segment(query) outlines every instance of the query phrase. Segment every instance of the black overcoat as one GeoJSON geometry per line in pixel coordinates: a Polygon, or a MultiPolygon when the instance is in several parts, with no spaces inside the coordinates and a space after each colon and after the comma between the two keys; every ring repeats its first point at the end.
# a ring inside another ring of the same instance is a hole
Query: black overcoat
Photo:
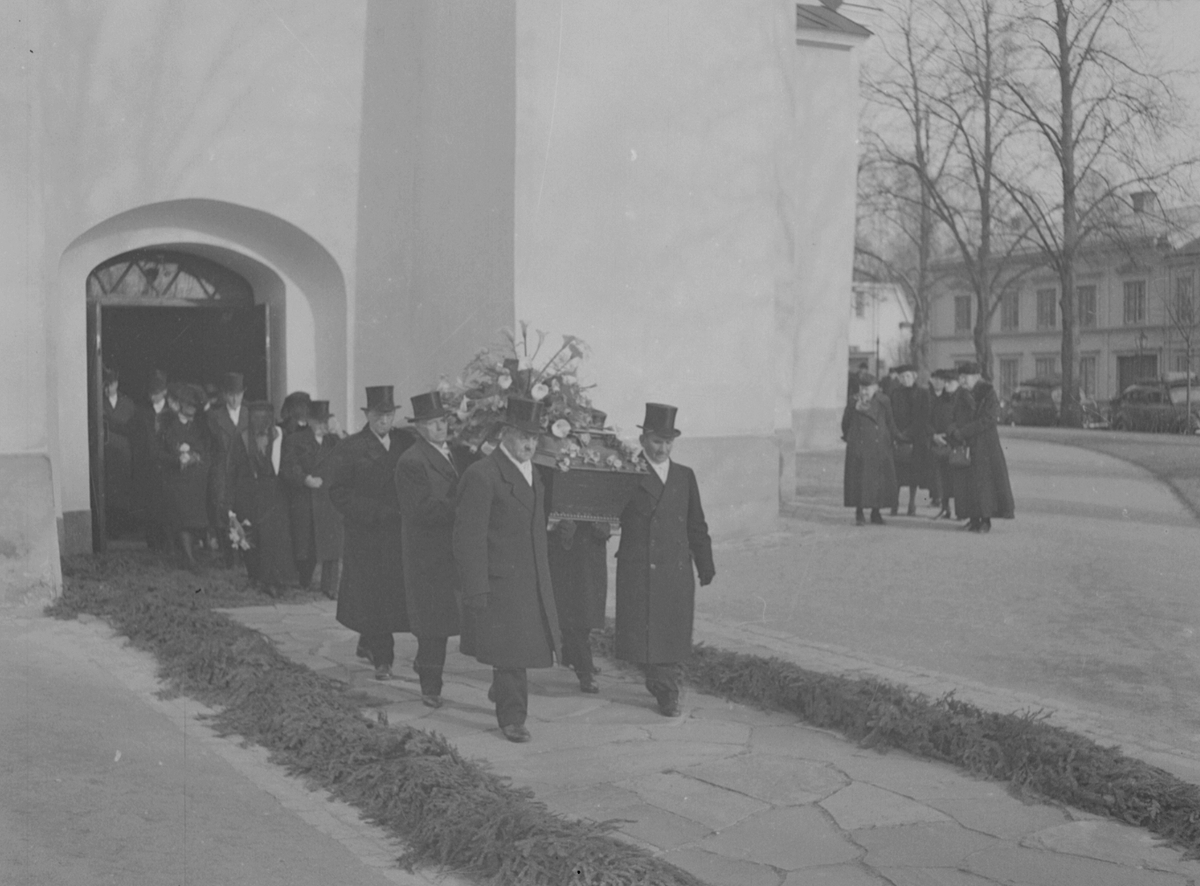
{"type": "Polygon", "coordinates": [[[125,510],[131,510],[135,504],[133,492],[133,444],[131,438],[134,427],[136,408],[131,398],[118,392],[116,406],[112,404],[106,395],[103,399],[105,494],[107,507],[125,510]]]}
{"type": "Polygon", "coordinates": [[[930,453],[931,435],[931,401],[928,388],[916,385],[909,387],[894,385],[889,395],[898,440],[911,443],[913,447],[912,456],[907,459],[896,459],[895,464],[898,485],[928,488],[930,484],[929,473],[933,464],[930,453]]]}
{"type": "Polygon", "coordinates": [[[463,651],[483,663],[498,668],[550,667],[561,642],[547,556],[547,535],[542,482],[535,470],[532,488],[512,460],[499,448],[466,469],[459,482],[452,545],[464,602],[463,651]]]}
{"type": "Polygon", "coordinates": [[[162,445],[163,435],[174,414],[165,406],[157,413],[150,404],[139,408],[131,425],[130,437],[133,460],[133,492],[136,507],[150,524],[161,525],[166,523],[166,516],[162,485],[162,468],[157,457],[162,445]]]}
{"type": "Polygon", "coordinates": [[[396,462],[414,440],[410,432],[393,430],[390,435],[390,448],[386,449],[368,426],[343,440],[335,451],[327,477],[330,499],[343,517],[344,536],[342,569],[337,602],[337,620],[346,627],[364,634],[407,632],[409,628],[405,599],[401,531],[401,515],[395,489],[394,476],[396,462]]]}
{"type": "Polygon", "coordinates": [[[642,478],[620,517],[621,535],[617,552],[615,654],[621,660],[637,663],[663,664],[682,661],[691,656],[696,573],[705,585],[715,576],[711,542],[693,470],[671,461],[665,485],[653,470],[642,478]]]}
{"type": "Polygon", "coordinates": [[[969,420],[955,425],[952,432],[957,439],[966,441],[969,446],[971,464],[966,470],[968,485],[968,498],[965,515],[971,518],[1014,518],[1015,506],[1008,471],[997,428],[1000,410],[999,398],[993,386],[981,379],[971,392],[974,400],[973,414],[969,420]]]}
{"type": "Polygon", "coordinates": [[[458,573],[454,558],[453,537],[459,469],[426,440],[418,439],[397,461],[394,480],[402,517],[403,562],[407,610],[412,633],[418,636],[442,637],[457,636],[460,632],[458,573]]]}
{"type": "Polygon", "coordinates": [[[196,531],[205,530],[208,524],[207,495],[212,458],[208,435],[196,418],[185,424],[172,415],[163,433],[158,457],[163,479],[164,509],[168,526],[174,531],[192,530],[196,531]],[[191,453],[199,455],[200,460],[181,467],[180,454],[185,445],[191,453]]]}
{"type": "Polygon", "coordinates": [[[844,505],[848,507],[871,509],[891,508],[898,504],[898,488],[893,455],[893,442],[896,432],[889,402],[886,398],[876,395],[868,404],[866,410],[859,410],[856,403],[849,404],[844,411],[842,422],[842,434],[847,444],[844,467],[844,505]]]}
{"type": "Polygon", "coordinates": [[[328,472],[340,438],[326,433],[319,444],[311,428],[303,427],[284,437],[280,472],[287,489],[290,526],[294,557],[297,562],[337,560],[342,556],[343,538],[342,517],[330,500],[328,472]],[[305,484],[306,476],[319,477],[324,484],[315,490],[305,484]]]}
{"type": "Polygon", "coordinates": [[[241,407],[236,426],[233,422],[225,405],[220,403],[207,411],[204,415],[205,425],[211,441],[212,465],[209,478],[209,506],[212,524],[224,533],[228,512],[234,509],[235,488],[232,479],[235,460],[246,455],[242,434],[248,430],[248,411],[245,405],[241,407]]]}
{"type": "MultiPolygon", "coordinates": [[[[949,471],[954,502],[955,515],[957,519],[967,519],[970,509],[971,492],[969,478],[969,469],[964,467],[950,467],[949,471]]],[[[950,395],[951,403],[951,419],[949,431],[960,425],[964,425],[973,420],[975,409],[975,399],[971,392],[961,385],[950,395]]],[[[963,441],[950,434],[947,441],[955,445],[965,445],[963,441]]]]}
{"type": "Polygon", "coordinates": [[[272,425],[264,453],[259,451],[250,431],[243,432],[242,447],[235,450],[227,480],[234,492],[234,511],[240,521],[249,521],[250,525],[247,536],[253,547],[243,555],[250,577],[267,585],[293,585],[297,580],[289,522],[286,489],[274,464],[274,449],[282,446],[281,431],[272,425]]]}

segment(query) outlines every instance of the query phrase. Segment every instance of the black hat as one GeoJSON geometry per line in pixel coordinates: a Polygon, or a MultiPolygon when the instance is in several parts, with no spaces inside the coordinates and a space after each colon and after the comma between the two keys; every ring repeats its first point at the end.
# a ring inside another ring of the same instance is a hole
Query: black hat
{"type": "Polygon", "coordinates": [[[645,416],[644,423],[638,426],[647,434],[654,434],[666,438],[678,437],[682,432],[675,428],[675,422],[677,407],[659,403],[647,403],[645,407],[645,416]]]}
{"type": "Polygon", "coordinates": [[[893,367],[891,371],[897,374],[902,374],[906,372],[917,372],[916,367],[910,364],[903,364],[893,367]]]}
{"type": "Polygon", "coordinates": [[[249,414],[261,414],[265,413],[269,414],[273,417],[275,413],[274,405],[268,401],[262,400],[257,401],[252,401],[246,404],[246,408],[249,414]]]}
{"type": "Polygon", "coordinates": [[[540,402],[524,398],[508,397],[503,424],[510,426],[527,433],[542,433],[543,427],[544,407],[540,402]]]}
{"type": "Polygon", "coordinates": [[[859,383],[860,389],[879,383],[876,377],[868,372],[864,372],[857,375],[857,379],[859,383]]]}
{"type": "Polygon", "coordinates": [[[286,395],[281,408],[285,411],[298,404],[302,404],[307,405],[312,402],[309,393],[304,391],[296,391],[286,395]]]}
{"type": "Polygon", "coordinates": [[[230,393],[244,393],[244,379],[242,374],[234,372],[224,373],[221,379],[220,390],[221,394],[230,393]]]}
{"type": "Polygon", "coordinates": [[[154,370],[151,375],[148,385],[148,394],[151,395],[168,391],[168,382],[166,374],[160,370],[154,370]]]}
{"type": "Polygon", "coordinates": [[[945,381],[953,378],[957,378],[957,374],[955,371],[946,369],[938,369],[933,371],[930,375],[931,378],[938,379],[945,381]]]}
{"type": "Polygon", "coordinates": [[[607,415],[604,411],[593,408],[589,410],[589,426],[594,429],[601,429],[605,427],[607,420],[607,415]]]}
{"type": "Polygon", "coordinates": [[[315,400],[310,402],[309,407],[309,416],[310,420],[320,422],[327,422],[330,416],[329,401],[325,400],[315,400]]]}
{"type": "Polygon", "coordinates": [[[106,386],[119,381],[119,375],[116,369],[108,367],[103,367],[103,384],[106,386]]]}
{"type": "Polygon", "coordinates": [[[956,368],[956,374],[960,376],[963,375],[972,375],[981,374],[981,369],[979,363],[975,362],[964,362],[958,364],[956,368]]]}
{"type": "Polygon", "coordinates": [[[366,387],[367,406],[363,408],[363,412],[371,412],[382,413],[393,412],[397,409],[393,397],[393,385],[366,387]]]}
{"type": "Polygon", "coordinates": [[[410,398],[414,415],[408,422],[419,422],[433,420],[447,416],[451,411],[443,406],[440,391],[435,390],[430,392],[414,396],[410,398]]]}
{"type": "Polygon", "coordinates": [[[206,401],[206,398],[202,388],[196,385],[190,384],[180,384],[177,389],[176,397],[180,404],[181,410],[185,407],[190,407],[194,410],[200,409],[206,401]]]}

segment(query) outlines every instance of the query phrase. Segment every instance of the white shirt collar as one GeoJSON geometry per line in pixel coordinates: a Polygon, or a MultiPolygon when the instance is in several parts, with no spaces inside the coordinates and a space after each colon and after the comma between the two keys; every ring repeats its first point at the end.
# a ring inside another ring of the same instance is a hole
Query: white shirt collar
{"type": "Polygon", "coordinates": [[[381,437],[372,430],[371,432],[386,450],[390,452],[390,435],[386,435],[381,437]]]}
{"type": "Polygon", "coordinates": [[[533,484],[532,461],[519,462],[502,443],[499,447],[504,454],[519,470],[531,487],[533,484]]]}
{"type": "Polygon", "coordinates": [[[657,464],[648,460],[647,458],[647,462],[650,466],[660,478],[664,485],[666,484],[670,465],[670,459],[665,460],[661,463],[657,464]]]}
{"type": "Polygon", "coordinates": [[[116,403],[117,405],[119,395],[115,394],[107,398],[111,406],[115,409],[116,403]]]}
{"type": "Polygon", "coordinates": [[[153,411],[157,414],[161,414],[165,408],[166,404],[164,399],[161,401],[152,401],[152,407],[153,411]]]}
{"type": "Polygon", "coordinates": [[[241,405],[236,410],[230,409],[227,405],[226,410],[233,424],[237,426],[240,419],[241,405]]]}

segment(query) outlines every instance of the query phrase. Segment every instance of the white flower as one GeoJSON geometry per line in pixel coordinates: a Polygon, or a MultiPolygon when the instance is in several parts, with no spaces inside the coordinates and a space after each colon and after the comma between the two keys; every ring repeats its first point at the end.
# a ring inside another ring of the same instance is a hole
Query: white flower
{"type": "Polygon", "coordinates": [[[606,460],[606,463],[610,466],[618,469],[622,467],[622,462],[620,458],[615,455],[609,455],[606,460]]]}
{"type": "Polygon", "coordinates": [[[469,413],[469,403],[468,398],[463,397],[457,409],[457,415],[460,420],[465,420],[469,413]]]}
{"type": "Polygon", "coordinates": [[[190,452],[190,445],[185,442],[179,445],[179,451],[182,453],[186,453],[190,452]]]}
{"type": "Polygon", "coordinates": [[[551,431],[554,436],[560,439],[566,438],[570,432],[571,428],[570,422],[565,419],[557,419],[551,426],[551,431]]]}
{"type": "Polygon", "coordinates": [[[533,400],[539,401],[546,397],[550,392],[548,387],[542,383],[537,383],[531,388],[530,395],[533,400]]]}
{"type": "Polygon", "coordinates": [[[494,442],[489,441],[482,444],[480,447],[479,451],[485,455],[488,455],[495,450],[496,446],[494,442]]]}
{"type": "Polygon", "coordinates": [[[531,369],[531,360],[527,357],[520,357],[518,361],[518,370],[527,370],[531,369]]]}
{"type": "Polygon", "coordinates": [[[513,381],[511,375],[506,372],[499,375],[498,380],[498,385],[502,390],[506,390],[511,386],[513,381]]]}
{"type": "Polygon", "coordinates": [[[590,445],[591,441],[591,434],[583,433],[579,435],[579,441],[582,445],[586,446],[590,445]]]}

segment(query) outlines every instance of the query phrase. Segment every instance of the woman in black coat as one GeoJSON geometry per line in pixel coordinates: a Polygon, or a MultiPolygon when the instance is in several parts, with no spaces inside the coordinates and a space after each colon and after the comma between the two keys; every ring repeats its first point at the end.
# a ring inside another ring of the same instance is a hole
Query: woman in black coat
{"type": "Polygon", "coordinates": [[[1015,509],[1008,471],[997,429],[1000,409],[998,394],[990,383],[981,379],[978,364],[965,364],[958,368],[962,384],[974,397],[974,410],[969,420],[955,423],[951,431],[951,440],[965,442],[969,447],[971,464],[967,469],[968,497],[966,512],[969,531],[985,533],[991,530],[991,518],[1013,519],[1015,509]]]}
{"type": "MultiPolygon", "coordinates": [[[[888,394],[897,433],[897,443],[905,447],[906,453],[902,458],[897,450],[895,462],[898,487],[909,487],[907,516],[916,516],[916,496],[919,488],[930,488],[930,419],[931,403],[928,389],[916,384],[916,369],[909,365],[895,367],[900,382],[892,386],[888,394]]],[[[891,512],[894,517],[898,512],[898,501],[891,512]]]]}
{"type": "Polygon", "coordinates": [[[330,599],[336,599],[340,557],[342,553],[342,518],[331,502],[325,477],[340,439],[337,435],[329,432],[328,401],[314,401],[310,406],[308,425],[286,435],[283,441],[281,475],[288,488],[288,503],[294,559],[301,586],[308,589],[318,562],[321,567],[321,592],[330,599]]]}
{"type": "Polygon", "coordinates": [[[157,453],[157,460],[162,472],[162,490],[165,519],[170,532],[178,539],[186,565],[192,569],[198,568],[193,547],[198,536],[202,540],[208,525],[207,495],[212,457],[212,450],[206,430],[195,415],[203,398],[203,391],[188,384],[180,389],[180,412],[167,420],[157,453]]]}
{"type": "Polygon", "coordinates": [[[847,444],[844,471],[844,505],[855,508],[857,525],[865,525],[864,509],[871,509],[871,523],[883,525],[880,509],[895,507],[898,501],[898,489],[893,454],[893,443],[897,432],[887,399],[878,394],[878,384],[871,378],[859,391],[855,399],[846,406],[842,421],[842,435],[847,444]]]}
{"type": "Polygon", "coordinates": [[[239,521],[250,524],[247,534],[251,547],[243,553],[248,573],[270,596],[278,596],[284,588],[297,582],[288,514],[287,493],[279,474],[282,463],[282,430],[274,424],[274,408],[268,401],[248,403],[249,427],[243,434],[243,446],[235,451],[233,462],[234,509],[239,521]]]}

